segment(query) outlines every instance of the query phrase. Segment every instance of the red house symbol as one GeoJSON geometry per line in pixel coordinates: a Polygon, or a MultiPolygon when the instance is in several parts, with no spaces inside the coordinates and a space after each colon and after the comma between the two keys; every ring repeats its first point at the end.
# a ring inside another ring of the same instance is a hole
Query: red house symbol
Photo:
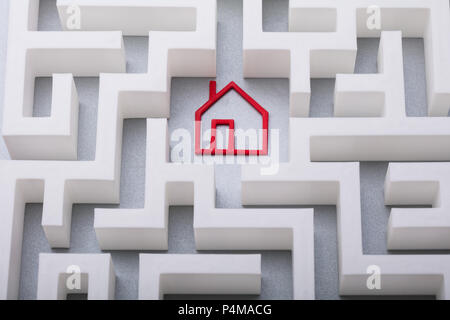
{"type": "Polygon", "coordinates": [[[229,155],[267,155],[268,151],[268,129],[269,113],[242,89],[237,84],[232,81],[220,91],[216,93],[216,81],[210,81],[209,90],[209,100],[195,112],[195,153],[199,154],[216,155],[214,154],[229,155]],[[212,119],[211,124],[211,134],[210,149],[203,149],[201,146],[201,120],[204,113],[209,109],[227,93],[231,90],[234,90],[255,109],[262,115],[262,148],[258,150],[240,149],[235,149],[234,137],[234,130],[235,128],[233,119],[212,119]],[[225,125],[229,127],[229,132],[228,145],[227,149],[216,149],[216,129],[218,125],[225,125]]]}

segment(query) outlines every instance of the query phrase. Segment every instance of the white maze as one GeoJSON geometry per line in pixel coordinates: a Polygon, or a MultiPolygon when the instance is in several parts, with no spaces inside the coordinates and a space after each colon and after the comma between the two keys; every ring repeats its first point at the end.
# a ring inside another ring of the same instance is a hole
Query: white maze
{"type": "MultiPolygon", "coordinates": [[[[71,211],[73,203],[118,203],[123,120],[127,118],[147,118],[147,148],[145,204],[143,209],[96,209],[94,227],[100,247],[105,250],[168,250],[168,209],[170,205],[193,205],[195,242],[198,250],[292,250],[294,299],[315,299],[313,209],[215,209],[214,165],[169,163],[167,120],[170,114],[170,86],[172,77],[216,77],[216,0],[113,0],[101,2],[92,0],[57,0],[62,27],[66,27],[72,3],[77,3],[82,14],[81,29],[58,32],[37,32],[38,0],[15,0],[10,2],[9,38],[2,134],[12,159],[0,162],[0,297],[14,300],[18,295],[25,203],[43,202],[42,227],[52,248],[70,248],[71,211]],[[100,76],[95,161],[77,161],[78,98],[73,76],[100,76]],[[148,72],[144,74],[126,74],[123,35],[149,35],[148,72]],[[34,78],[53,76],[52,114],[47,118],[32,118],[34,78]]],[[[289,32],[262,32],[262,0],[243,0],[243,53],[245,77],[282,77],[290,79],[290,109],[289,162],[281,164],[277,174],[263,175],[260,165],[245,165],[242,169],[242,201],[247,205],[335,205],[337,209],[340,295],[434,295],[440,299],[450,299],[450,256],[430,254],[365,255],[362,248],[359,161],[391,161],[385,183],[385,203],[389,205],[428,205],[432,208],[392,208],[386,241],[389,249],[450,249],[450,120],[447,116],[450,108],[450,13],[448,0],[289,0],[289,32]],[[428,102],[428,118],[406,118],[401,37],[424,37],[428,102]],[[334,118],[309,118],[310,77],[336,78],[334,118]],[[377,74],[353,74],[357,48],[356,37],[381,37],[377,74]],[[381,290],[370,290],[367,286],[367,269],[374,265],[381,269],[381,290]],[[366,24],[369,7],[380,13],[380,28],[372,30],[366,24]]],[[[257,294],[261,291],[261,255],[231,255],[221,254],[140,254],[139,299],[161,299],[166,293],[257,294]]],[[[81,292],[88,292],[88,299],[113,299],[115,283],[114,268],[109,254],[41,254],[39,261],[38,299],[64,299],[70,291],[65,285],[68,267],[75,264],[81,268],[81,292]]]]}

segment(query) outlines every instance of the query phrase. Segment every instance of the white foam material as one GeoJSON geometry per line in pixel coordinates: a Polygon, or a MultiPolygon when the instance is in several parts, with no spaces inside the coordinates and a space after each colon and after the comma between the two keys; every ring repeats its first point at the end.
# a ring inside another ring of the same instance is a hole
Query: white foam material
{"type": "Polygon", "coordinates": [[[86,293],[89,300],[99,300],[114,299],[115,285],[115,272],[110,254],[51,254],[41,253],[39,257],[39,267],[38,280],[37,299],[44,300],[62,300],[72,293],[79,294],[86,293]],[[71,284],[69,289],[66,282],[71,284]]]}
{"type": "Polygon", "coordinates": [[[162,299],[166,294],[259,294],[261,290],[261,255],[256,255],[189,254],[140,254],[139,273],[139,299],[153,300],[162,299]]]}

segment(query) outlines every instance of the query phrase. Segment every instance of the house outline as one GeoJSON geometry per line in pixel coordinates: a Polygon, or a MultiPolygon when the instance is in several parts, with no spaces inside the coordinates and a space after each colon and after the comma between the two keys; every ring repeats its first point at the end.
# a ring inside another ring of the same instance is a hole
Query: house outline
{"type": "Polygon", "coordinates": [[[267,155],[268,151],[268,130],[269,114],[267,110],[265,109],[233,81],[232,81],[216,94],[216,81],[210,81],[209,86],[209,100],[195,112],[195,154],[202,155],[267,155]],[[241,149],[235,149],[234,137],[234,119],[211,119],[211,133],[210,148],[208,149],[201,148],[201,127],[203,114],[208,110],[227,93],[232,90],[235,90],[240,96],[262,116],[262,148],[257,150],[241,149]],[[225,125],[229,127],[229,132],[228,145],[227,149],[216,149],[216,129],[218,125],[225,125]]]}

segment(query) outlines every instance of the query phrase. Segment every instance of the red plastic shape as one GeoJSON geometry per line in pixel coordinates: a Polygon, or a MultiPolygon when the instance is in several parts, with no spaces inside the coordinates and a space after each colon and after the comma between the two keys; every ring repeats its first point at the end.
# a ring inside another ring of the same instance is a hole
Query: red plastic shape
{"type": "Polygon", "coordinates": [[[209,90],[209,100],[195,112],[195,154],[214,155],[218,154],[225,155],[267,155],[268,151],[268,129],[269,113],[234,82],[231,82],[220,91],[216,93],[216,81],[210,81],[209,90]],[[235,128],[233,119],[213,119],[211,122],[211,135],[210,148],[208,149],[201,148],[201,121],[203,114],[225,95],[231,90],[234,90],[256,110],[262,117],[262,128],[263,132],[262,143],[263,141],[262,148],[257,150],[241,149],[235,149],[234,138],[234,132],[235,128]],[[229,132],[228,145],[227,149],[216,149],[216,134],[217,126],[221,125],[225,125],[229,127],[229,132]]]}

